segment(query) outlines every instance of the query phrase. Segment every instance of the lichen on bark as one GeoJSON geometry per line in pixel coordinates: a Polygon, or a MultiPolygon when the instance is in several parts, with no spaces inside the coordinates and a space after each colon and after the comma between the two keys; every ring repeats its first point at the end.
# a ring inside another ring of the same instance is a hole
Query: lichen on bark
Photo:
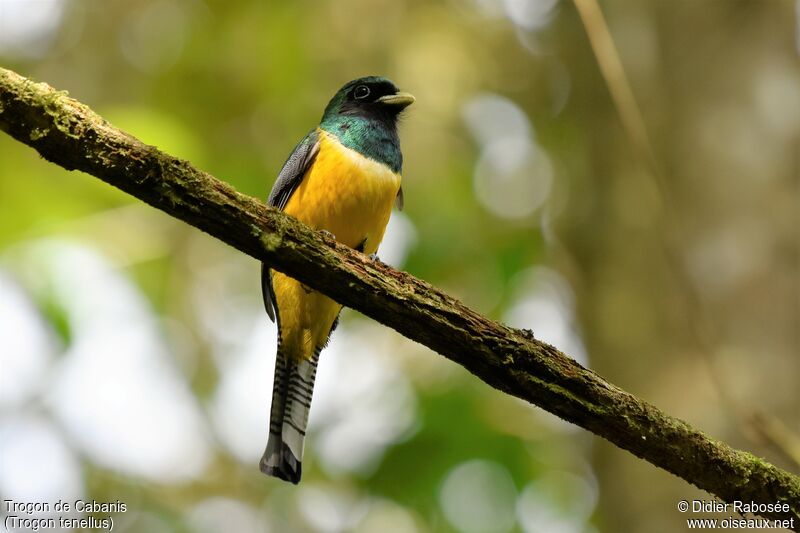
{"type": "Polygon", "coordinates": [[[32,146],[46,159],[65,168],[84,171],[205,232],[309,286],[427,346],[464,367],[491,386],[525,400],[579,426],[725,500],[738,500],[762,503],[787,502],[791,508],[789,513],[767,513],[770,518],[795,519],[795,529],[800,529],[800,478],[750,454],[731,448],[619,388],[525,331],[516,330],[482,316],[425,282],[368,258],[319,234],[295,220],[244,195],[187,162],[164,153],[113,127],[89,108],[44,83],[35,83],[13,72],[0,68],[0,128],[22,143],[32,146]]]}

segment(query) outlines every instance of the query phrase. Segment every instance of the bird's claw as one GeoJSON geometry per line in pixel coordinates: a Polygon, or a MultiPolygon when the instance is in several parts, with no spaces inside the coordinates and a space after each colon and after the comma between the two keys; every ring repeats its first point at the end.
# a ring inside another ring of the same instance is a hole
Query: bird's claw
{"type": "Polygon", "coordinates": [[[377,253],[371,253],[373,254],[369,254],[368,257],[371,261],[381,263],[381,261],[377,253]]]}
{"type": "Polygon", "coordinates": [[[336,240],[336,236],[332,233],[331,232],[324,229],[320,229],[319,232],[320,233],[325,237],[329,238],[333,240],[336,240]]]}

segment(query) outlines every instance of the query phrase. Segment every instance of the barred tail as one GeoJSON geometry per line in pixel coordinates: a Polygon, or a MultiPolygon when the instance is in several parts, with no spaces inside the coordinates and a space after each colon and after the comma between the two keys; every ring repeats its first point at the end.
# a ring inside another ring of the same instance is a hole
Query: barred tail
{"type": "Polygon", "coordinates": [[[296,484],[300,481],[303,446],[319,356],[321,347],[317,349],[310,360],[298,360],[286,354],[279,339],[275,370],[268,443],[260,462],[260,470],[264,473],[296,484]]]}

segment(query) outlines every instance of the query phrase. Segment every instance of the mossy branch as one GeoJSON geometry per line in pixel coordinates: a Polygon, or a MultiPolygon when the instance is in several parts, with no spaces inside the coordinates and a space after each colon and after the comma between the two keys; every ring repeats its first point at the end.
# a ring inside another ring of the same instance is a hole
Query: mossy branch
{"type": "Polygon", "coordinates": [[[733,449],[617,387],[548,344],[536,340],[529,331],[514,329],[484,317],[427,283],[353,251],[193,167],[189,162],[170,156],[116,128],[86,106],[43,83],[35,83],[11,71],[0,69],[0,128],[19,141],[36,149],[44,158],[67,169],[84,171],[211,235],[384,324],[461,365],[494,388],[527,401],[583,428],[729,502],[787,503],[790,511],[763,513],[770,518],[793,519],[792,529],[800,529],[800,478],[746,452],[733,449]]]}

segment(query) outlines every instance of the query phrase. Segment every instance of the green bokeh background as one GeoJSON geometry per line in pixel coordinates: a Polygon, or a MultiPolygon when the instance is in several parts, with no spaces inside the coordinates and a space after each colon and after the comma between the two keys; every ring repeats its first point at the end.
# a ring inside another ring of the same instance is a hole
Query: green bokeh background
{"type": "MultiPolygon", "coordinates": [[[[442,288],[486,315],[544,334],[560,330],[587,364],[609,380],[709,433],[796,472],[798,468],[754,416],[765,418],[796,437],[800,429],[800,336],[800,237],[800,75],[797,7],[791,0],[610,1],[601,3],[650,135],[661,188],[626,135],[573,3],[553,0],[360,0],[296,2],[142,0],[130,2],[0,0],[0,65],[68,92],[137,138],[190,161],[248,195],[264,198],[291,148],[318,120],[326,101],[344,82],[367,73],[385,75],[418,98],[402,122],[407,253],[399,267],[442,288]],[[506,175],[479,131],[525,137],[519,165],[506,175]],[[13,32],[17,10],[26,3],[58,13],[51,28],[32,36],[13,32]],[[519,200],[519,185],[539,191],[515,217],[502,212],[503,201],[519,200]],[[497,199],[488,198],[479,180],[486,179],[497,199]]],[[[338,468],[335,458],[319,456],[322,428],[309,434],[302,484],[295,488],[260,475],[257,452],[248,461],[226,448],[209,413],[227,364],[255,333],[233,322],[261,318],[258,263],[89,176],[52,165],[3,134],[0,139],[0,273],[31,301],[57,354],[26,396],[0,405],[0,427],[7,428],[33,415],[46,422],[79,462],[80,495],[100,501],[125,500],[129,510],[118,517],[120,531],[681,531],[688,516],[676,512],[677,501],[711,496],[589,434],[484,385],[466,371],[350,310],[342,315],[346,338],[366,338],[411,389],[413,421],[364,468],[338,468]],[[159,481],[103,462],[68,434],[67,423],[44,402],[64,359],[74,355],[76,320],[48,276],[58,278],[58,264],[43,269],[30,251],[43,243],[63,242],[99,256],[143,298],[180,379],[187,386],[210,436],[206,463],[187,479],[159,481]],[[213,293],[215,324],[232,335],[229,353],[209,333],[197,294],[213,293]]],[[[0,476],[0,497],[10,497],[17,478],[0,476]]],[[[268,394],[271,376],[263,375],[262,397],[268,394]]],[[[3,361],[20,355],[7,345],[3,361]]]]}

